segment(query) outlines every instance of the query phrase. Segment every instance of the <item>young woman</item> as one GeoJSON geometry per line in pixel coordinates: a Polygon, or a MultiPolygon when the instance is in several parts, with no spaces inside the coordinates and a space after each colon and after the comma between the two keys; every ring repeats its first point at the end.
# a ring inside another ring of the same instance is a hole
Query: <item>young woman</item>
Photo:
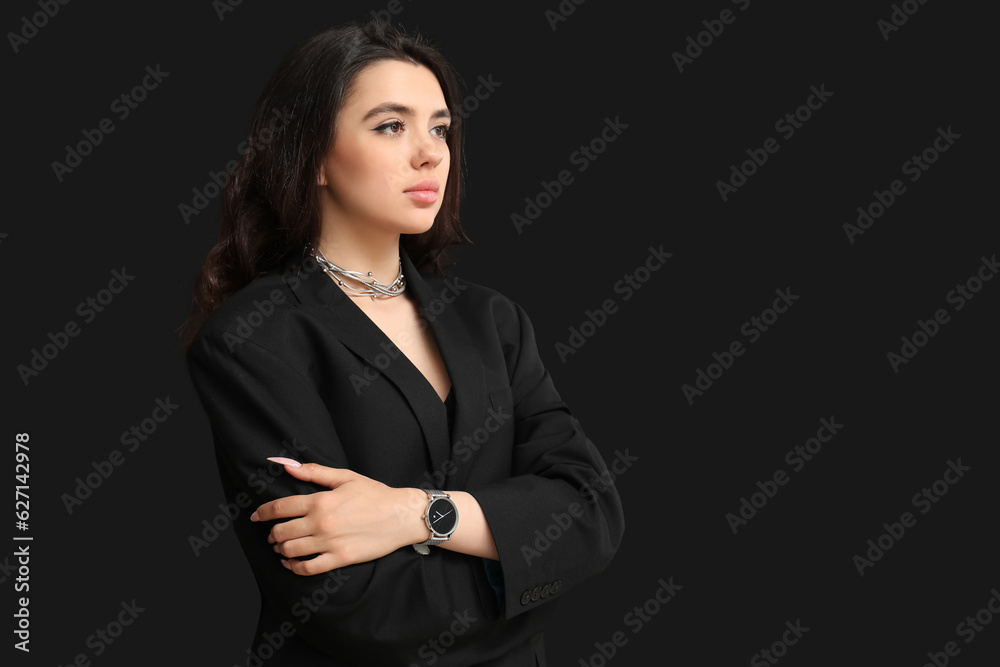
{"type": "Polygon", "coordinates": [[[441,275],[442,251],[466,239],[459,225],[461,121],[457,78],[436,50],[386,24],[370,23],[325,31],[294,50],[269,82],[254,111],[249,147],[227,185],[221,233],[199,276],[184,340],[192,379],[212,426],[217,460],[227,500],[247,509],[234,528],[261,590],[261,614],[247,664],[310,665],[545,665],[541,622],[548,604],[609,564],[623,534],[623,510],[602,458],[557,393],[538,353],[532,327],[523,309],[496,291],[441,275]]]}

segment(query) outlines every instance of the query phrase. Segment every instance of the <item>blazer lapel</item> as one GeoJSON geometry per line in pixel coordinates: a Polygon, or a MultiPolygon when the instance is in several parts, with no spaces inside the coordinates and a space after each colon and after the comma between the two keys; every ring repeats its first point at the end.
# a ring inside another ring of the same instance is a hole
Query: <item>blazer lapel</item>
{"type": "MultiPolygon", "coordinates": [[[[446,407],[425,377],[362,310],[322,270],[304,249],[295,253],[285,262],[283,278],[302,304],[316,307],[319,318],[338,340],[394,384],[407,402],[420,426],[434,471],[441,470],[443,463],[450,458],[451,449],[446,407]],[[387,354],[391,357],[391,363],[378,365],[375,358],[387,354]]],[[[454,430],[456,434],[472,433],[484,413],[486,393],[482,361],[459,314],[450,300],[463,298],[448,287],[439,294],[423,279],[401,246],[400,255],[407,291],[411,292],[420,314],[436,341],[451,380],[456,402],[454,430]]]]}
{"type": "MultiPolygon", "coordinates": [[[[401,254],[408,290],[412,289],[420,308],[421,319],[427,323],[434,336],[451,379],[455,402],[455,414],[451,432],[438,458],[432,456],[435,471],[444,472],[442,465],[451,455],[450,441],[459,441],[465,436],[471,436],[477,428],[483,426],[486,416],[486,382],[483,361],[462,316],[462,299],[472,299],[461,292],[464,288],[456,278],[434,279],[434,288],[421,277],[401,247],[401,254]]],[[[445,475],[449,479],[456,477],[461,482],[468,478],[468,466],[452,465],[453,475],[445,475]]],[[[447,415],[445,410],[443,418],[447,437],[447,415]]],[[[444,488],[457,488],[446,484],[444,488]]],[[[437,397],[431,388],[431,395],[437,397]]]]}

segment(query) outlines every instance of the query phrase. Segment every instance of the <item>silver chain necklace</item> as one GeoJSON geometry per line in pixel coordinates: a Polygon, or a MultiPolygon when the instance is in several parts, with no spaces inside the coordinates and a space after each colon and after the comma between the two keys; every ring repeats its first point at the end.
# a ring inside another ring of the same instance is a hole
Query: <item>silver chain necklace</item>
{"type": "Polygon", "coordinates": [[[319,249],[312,249],[311,253],[326,273],[330,275],[350,296],[370,296],[374,301],[380,295],[387,297],[393,297],[402,294],[405,290],[405,281],[400,260],[398,275],[390,285],[383,284],[374,279],[372,272],[365,273],[343,269],[329,261],[319,249]],[[365,288],[355,287],[347,284],[342,280],[341,276],[347,277],[364,284],[365,288]]]}

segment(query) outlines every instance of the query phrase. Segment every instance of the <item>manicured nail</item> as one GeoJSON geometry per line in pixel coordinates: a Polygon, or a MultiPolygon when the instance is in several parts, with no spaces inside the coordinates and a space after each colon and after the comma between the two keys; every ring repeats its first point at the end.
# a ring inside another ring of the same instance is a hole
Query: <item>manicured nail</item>
{"type": "Polygon", "coordinates": [[[284,559],[281,559],[281,564],[287,569],[291,570],[291,566],[289,564],[288,560],[284,559]]]}
{"type": "Polygon", "coordinates": [[[253,522],[259,521],[259,516],[257,512],[258,511],[254,511],[249,519],[253,522]]]}
{"type": "Polygon", "coordinates": [[[302,464],[295,460],[290,458],[282,457],[268,457],[267,460],[283,465],[285,465],[296,468],[301,467],[302,464]]]}

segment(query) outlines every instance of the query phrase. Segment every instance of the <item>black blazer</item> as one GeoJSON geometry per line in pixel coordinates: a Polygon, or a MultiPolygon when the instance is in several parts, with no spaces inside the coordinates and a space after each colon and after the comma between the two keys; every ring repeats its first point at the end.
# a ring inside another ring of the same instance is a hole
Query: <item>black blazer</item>
{"type": "Polygon", "coordinates": [[[452,382],[455,403],[454,426],[449,435],[446,407],[425,377],[305,252],[294,252],[277,272],[257,279],[224,302],[208,319],[187,352],[190,374],[211,425],[226,499],[244,509],[233,525],[262,593],[261,617],[251,651],[270,667],[282,665],[456,665],[545,665],[540,625],[547,604],[608,565],[620,542],[624,526],[619,495],[607,481],[606,464],[555,389],[537,351],[532,327],[522,308],[495,291],[454,278],[419,274],[401,249],[407,291],[435,337],[452,382]],[[278,455],[353,470],[391,486],[467,491],[477,499],[487,518],[499,555],[499,563],[434,547],[426,557],[407,547],[380,558],[311,577],[297,575],[283,568],[266,540],[271,523],[250,523],[248,516],[260,504],[279,497],[325,490],[317,485],[298,481],[265,458],[278,455]]]}

